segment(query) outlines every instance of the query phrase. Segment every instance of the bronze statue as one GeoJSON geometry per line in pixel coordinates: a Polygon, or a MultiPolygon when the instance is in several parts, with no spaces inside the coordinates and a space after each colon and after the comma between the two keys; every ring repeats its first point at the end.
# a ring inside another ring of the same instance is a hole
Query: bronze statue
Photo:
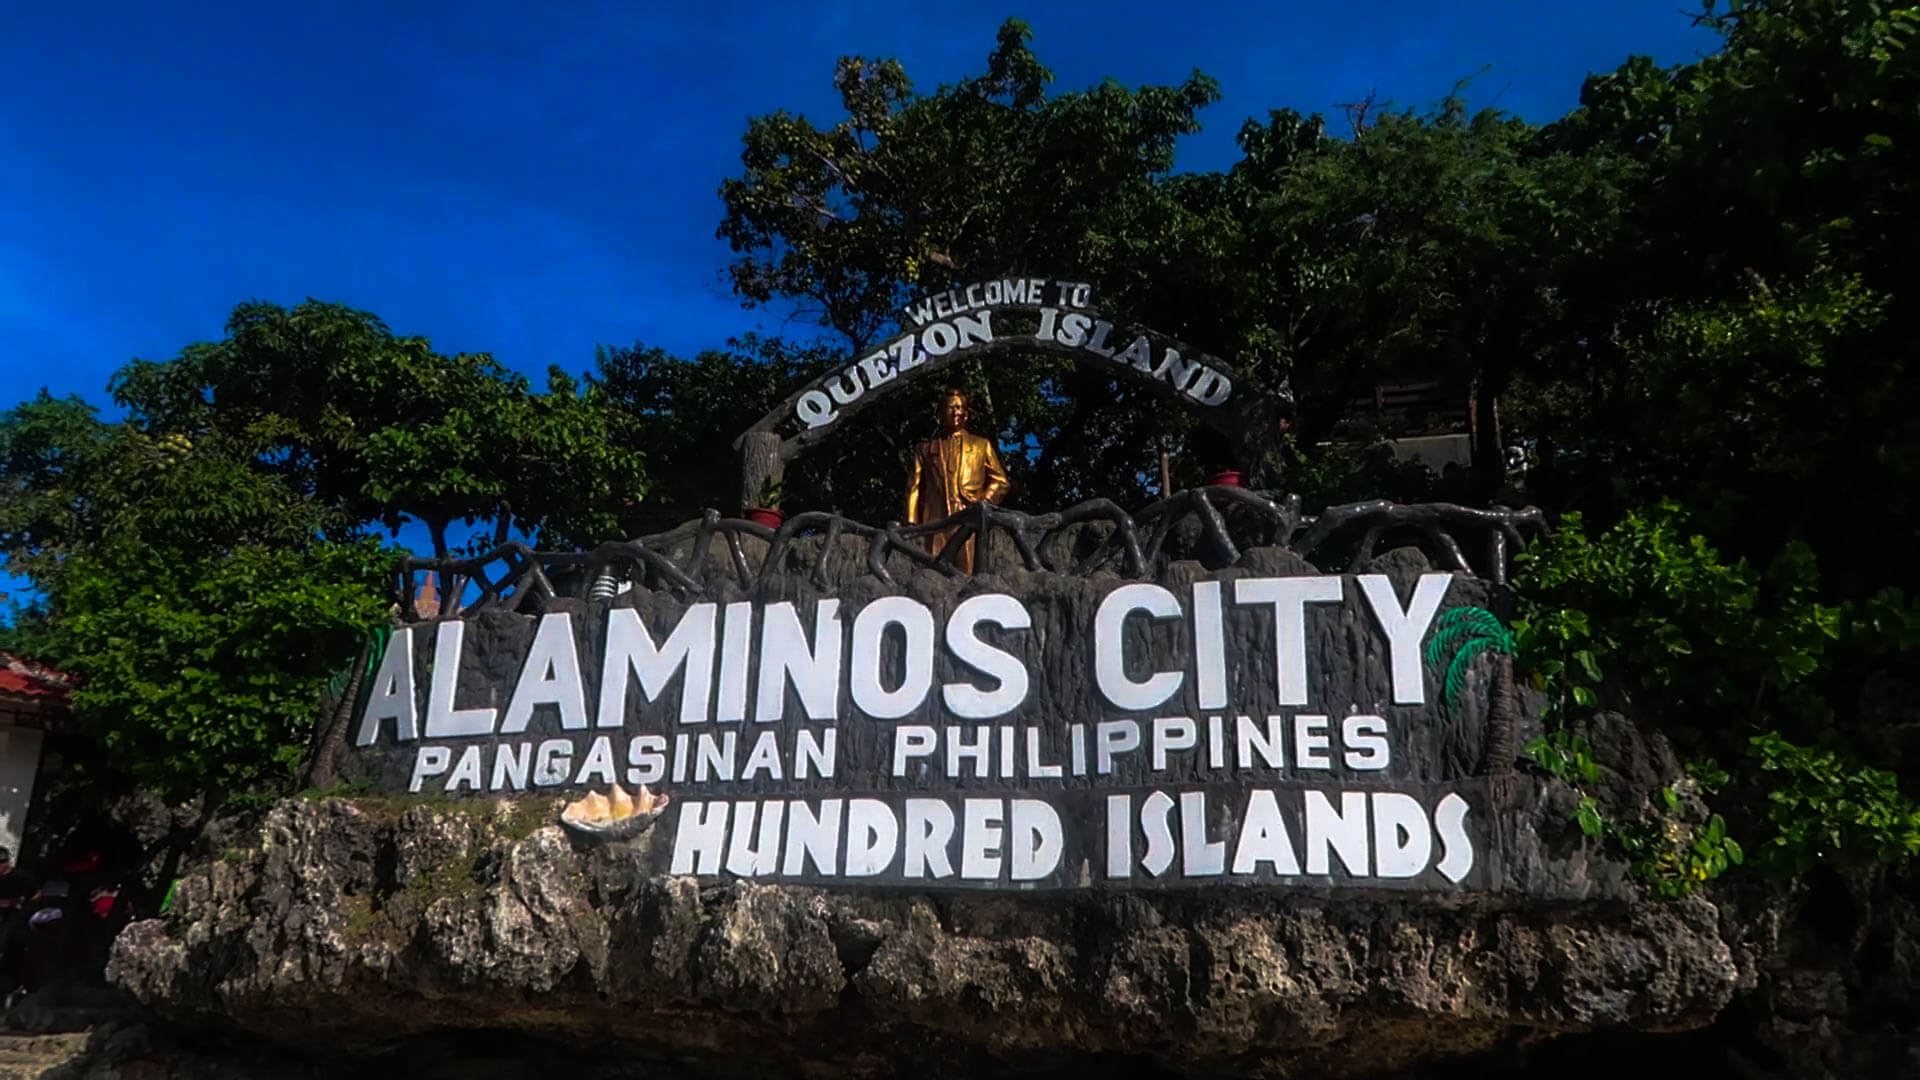
{"type": "MultiPolygon", "coordinates": [[[[952,388],[943,395],[939,413],[943,434],[920,444],[915,451],[906,498],[906,520],[913,525],[937,521],[970,506],[998,501],[1011,485],[991,440],[966,431],[969,410],[964,392],[952,388]]],[[[956,568],[968,573],[973,569],[976,538],[969,538],[953,560],[956,568]]],[[[927,537],[929,551],[937,554],[958,528],[954,526],[927,537]]]]}

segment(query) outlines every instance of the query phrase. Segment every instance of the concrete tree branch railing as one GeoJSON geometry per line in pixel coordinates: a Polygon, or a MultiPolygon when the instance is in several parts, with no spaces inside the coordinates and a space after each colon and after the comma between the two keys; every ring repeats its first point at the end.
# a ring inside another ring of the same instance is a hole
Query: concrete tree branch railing
{"type": "Polygon", "coordinates": [[[866,543],[865,572],[891,586],[890,558],[898,554],[917,566],[960,577],[952,561],[968,537],[984,536],[977,574],[992,573],[993,537],[1005,536],[1024,571],[1082,576],[1105,570],[1135,579],[1151,576],[1170,556],[1169,543],[1189,520],[1195,521],[1213,562],[1231,565],[1248,545],[1280,547],[1330,572],[1356,572],[1374,558],[1384,538],[1416,538],[1438,569],[1467,573],[1504,586],[1512,556],[1547,529],[1539,509],[1478,509],[1449,504],[1402,505],[1380,500],[1334,506],[1317,515],[1303,515],[1297,495],[1276,499],[1239,487],[1210,487],[1180,492],[1131,515],[1109,499],[1090,500],[1060,511],[1040,515],[984,504],[928,524],[873,526],[829,512],[800,512],[776,529],[713,511],[662,534],[600,545],[589,552],[539,552],[518,541],[470,559],[403,559],[396,585],[404,621],[424,619],[415,602],[421,574],[439,574],[440,618],[493,607],[532,613],[556,597],[605,601],[626,581],[692,598],[706,593],[699,571],[719,543],[738,586],[746,589],[784,572],[796,540],[820,538],[809,574],[824,585],[830,559],[848,537],[866,543]],[[1052,544],[1068,529],[1103,523],[1111,527],[1083,557],[1063,559],[1052,544]],[[938,553],[926,550],[923,537],[958,526],[938,553]],[[755,538],[766,547],[751,555],[745,537],[755,538]]]}

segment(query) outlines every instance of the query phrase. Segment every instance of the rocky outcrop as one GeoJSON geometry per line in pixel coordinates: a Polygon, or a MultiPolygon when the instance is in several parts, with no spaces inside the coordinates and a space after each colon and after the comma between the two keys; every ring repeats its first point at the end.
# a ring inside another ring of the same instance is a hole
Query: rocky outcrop
{"type": "Polygon", "coordinates": [[[110,976],[174,1026],[242,1032],[317,1061],[388,1060],[438,1045],[442,1064],[461,1060],[462,1039],[515,1040],[525,1061],[597,1061],[595,1074],[719,1076],[775,1074],[971,1076],[1085,1071],[1122,1063],[1176,1076],[1377,1076],[1518,1043],[1605,1029],[1682,1030],[1709,1025],[1753,974],[1732,946],[1719,909],[1702,898],[1669,905],[1616,899],[1558,901],[1302,894],[1226,888],[1182,893],[1023,896],[824,892],[800,887],[648,877],[616,848],[576,849],[550,819],[552,805],[522,802],[419,805],[332,800],[284,802],[267,817],[253,844],[200,863],[180,884],[171,918],[134,924],[116,945],[110,976]]]}

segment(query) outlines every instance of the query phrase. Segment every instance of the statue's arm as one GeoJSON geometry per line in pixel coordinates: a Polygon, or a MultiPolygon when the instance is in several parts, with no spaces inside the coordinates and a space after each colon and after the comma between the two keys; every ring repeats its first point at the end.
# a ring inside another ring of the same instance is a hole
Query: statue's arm
{"type": "Polygon", "coordinates": [[[990,439],[983,439],[985,451],[984,481],[979,501],[998,503],[1011,487],[1010,478],[1003,467],[998,455],[995,443],[990,439]]]}
{"type": "Polygon", "coordinates": [[[913,454],[905,500],[905,511],[903,521],[909,524],[918,522],[918,507],[922,475],[921,470],[921,455],[916,448],[913,454]]]}

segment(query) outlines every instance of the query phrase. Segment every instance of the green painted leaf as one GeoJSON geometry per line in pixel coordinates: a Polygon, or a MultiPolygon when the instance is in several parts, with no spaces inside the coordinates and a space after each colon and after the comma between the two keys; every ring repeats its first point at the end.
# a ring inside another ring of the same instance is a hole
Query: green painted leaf
{"type": "Polygon", "coordinates": [[[1586,836],[1597,839],[1604,834],[1604,823],[1596,802],[1590,797],[1585,797],[1578,805],[1576,812],[1576,819],[1581,830],[1586,836]]]}

